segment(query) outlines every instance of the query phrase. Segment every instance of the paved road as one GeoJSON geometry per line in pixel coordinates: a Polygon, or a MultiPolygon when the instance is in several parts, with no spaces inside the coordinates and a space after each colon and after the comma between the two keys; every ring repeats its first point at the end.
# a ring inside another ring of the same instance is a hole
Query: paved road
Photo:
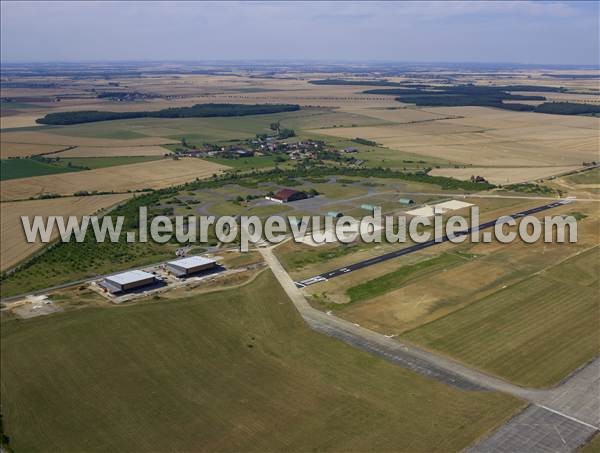
{"type": "Polygon", "coordinates": [[[377,355],[395,364],[466,391],[491,390],[507,393],[530,402],[530,408],[512,419],[474,447],[477,452],[499,452],[504,451],[519,452],[574,451],[600,429],[600,414],[598,410],[600,398],[600,357],[595,360],[554,389],[546,390],[524,388],[466,366],[453,360],[399,341],[315,309],[308,304],[301,290],[292,280],[270,248],[261,248],[259,251],[304,320],[312,329],[338,339],[352,346],[377,355]]]}
{"type": "MultiPolygon", "coordinates": [[[[327,272],[296,282],[296,284],[299,288],[326,281],[333,278],[341,276],[354,271],[405,255],[448,241],[448,237],[445,235],[440,238],[434,239],[375,257],[327,272]]],[[[533,208],[511,214],[511,217],[518,218],[537,213],[571,203],[573,200],[560,200],[533,208]]],[[[469,234],[474,231],[486,229],[494,226],[497,221],[508,216],[501,216],[496,219],[489,221],[459,233],[455,233],[456,236],[469,234]]]]}
{"type": "Polygon", "coordinates": [[[538,406],[530,405],[521,413],[469,449],[467,453],[506,453],[525,452],[529,453],[538,452],[550,453],[561,452],[572,452],[577,447],[586,443],[597,432],[594,428],[586,426],[538,406]]]}

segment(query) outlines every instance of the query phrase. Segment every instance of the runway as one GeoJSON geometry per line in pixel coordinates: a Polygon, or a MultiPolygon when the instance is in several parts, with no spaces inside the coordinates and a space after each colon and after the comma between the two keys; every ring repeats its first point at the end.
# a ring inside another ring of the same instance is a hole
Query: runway
{"type": "MultiPolygon", "coordinates": [[[[301,288],[332,279],[361,269],[370,266],[378,264],[385,261],[416,252],[447,241],[449,237],[445,235],[440,238],[433,239],[375,257],[308,278],[295,283],[297,287],[301,288]]],[[[572,200],[560,200],[533,208],[508,215],[502,216],[490,221],[479,224],[479,225],[460,232],[456,232],[455,236],[471,234],[473,232],[489,228],[494,226],[498,220],[508,217],[519,218],[537,213],[564,205],[572,203],[572,200]]]]}

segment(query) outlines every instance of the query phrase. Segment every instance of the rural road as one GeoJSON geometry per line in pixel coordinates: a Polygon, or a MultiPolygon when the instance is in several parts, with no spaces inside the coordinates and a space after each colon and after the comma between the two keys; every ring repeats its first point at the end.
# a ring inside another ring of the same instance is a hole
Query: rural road
{"type": "Polygon", "coordinates": [[[524,388],[474,369],[453,360],[399,341],[320,311],[311,307],[301,290],[290,277],[273,252],[273,247],[258,249],[288,296],[307,324],[313,329],[418,373],[464,390],[471,391],[486,389],[510,394],[531,403],[526,410],[512,419],[474,447],[476,452],[527,451],[573,451],[584,443],[599,430],[600,422],[600,357],[593,361],[556,388],[545,390],[524,388]]]}

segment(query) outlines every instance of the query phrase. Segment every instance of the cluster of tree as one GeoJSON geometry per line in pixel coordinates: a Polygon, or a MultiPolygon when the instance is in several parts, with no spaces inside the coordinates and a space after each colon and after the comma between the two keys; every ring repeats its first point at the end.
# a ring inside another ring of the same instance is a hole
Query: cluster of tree
{"type": "Polygon", "coordinates": [[[255,199],[265,198],[263,197],[266,195],[255,195],[249,194],[244,197],[240,195],[239,195],[235,198],[234,203],[239,204],[243,202],[249,202],[255,199]]]}
{"type": "Polygon", "coordinates": [[[228,117],[277,113],[300,110],[300,106],[295,104],[257,104],[253,105],[237,104],[197,104],[191,107],[183,107],[169,108],[156,111],[121,112],[97,111],[76,111],[51,113],[35,121],[40,124],[55,125],[67,125],[102,121],[137,118],[181,118],[204,117],[228,117]]]}
{"type": "Polygon", "coordinates": [[[315,178],[319,179],[334,176],[374,177],[389,178],[434,184],[443,189],[470,190],[485,190],[497,187],[489,183],[465,181],[441,176],[431,176],[427,174],[427,169],[414,172],[404,172],[381,167],[343,167],[332,165],[317,165],[309,161],[290,168],[283,169],[278,167],[267,170],[255,170],[248,172],[229,172],[213,176],[210,181],[202,180],[195,181],[178,188],[178,190],[194,190],[212,187],[219,187],[223,185],[232,183],[245,185],[251,181],[251,187],[255,187],[264,182],[279,182],[292,185],[292,180],[299,178],[315,178]]]}
{"type": "Polygon", "coordinates": [[[363,93],[372,94],[397,95],[396,100],[405,103],[411,103],[421,106],[485,106],[505,108],[515,110],[529,110],[533,107],[522,104],[504,104],[503,100],[545,100],[546,98],[542,96],[511,94],[499,88],[503,87],[469,86],[443,87],[436,87],[435,90],[427,90],[415,88],[405,89],[378,89],[368,90],[363,93]]]}
{"type": "MultiPolygon", "coordinates": [[[[508,95],[508,92],[562,92],[567,91],[562,87],[539,86],[533,85],[508,85],[488,86],[467,84],[467,85],[444,86],[424,85],[420,87],[412,86],[409,88],[383,89],[375,89],[363,91],[366,94],[392,95],[414,94],[424,95],[449,94],[462,95],[497,96],[508,95]]],[[[541,95],[536,98],[544,99],[541,95]]]]}
{"type": "Polygon", "coordinates": [[[286,139],[292,137],[294,137],[296,134],[294,130],[293,129],[283,128],[284,129],[280,129],[277,137],[280,139],[286,139]]]}
{"type": "Polygon", "coordinates": [[[543,76],[559,79],[600,79],[600,75],[596,74],[560,74],[546,73],[542,73],[543,76]]]}
{"type": "Polygon", "coordinates": [[[116,91],[114,92],[102,92],[97,94],[97,98],[104,99],[110,99],[122,101],[125,100],[129,100],[140,99],[154,97],[156,96],[137,92],[130,92],[116,91]]]}
{"type": "Polygon", "coordinates": [[[595,105],[564,102],[545,102],[537,106],[519,103],[508,103],[504,101],[545,101],[546,97],[537,95],[526,95],[514,94],[510,92],[528,91],[561,92],[565,89],[561,87],[551,87],[527,85],[486,86],[464,85],[450,87],[435,87],[435,90],[411,89],[376,89],[363,91],[364,93],[373,94],[396,95],[399,102],[408,103],[429,107],[438,106],[477,106],[492,107],[518,111],[530,111],[540,113],[571,115],[600,115],[600,106],[595,105]]]}
{"type": "Polygon", "coordinates": [[[550,102],[548,103],[544,103],[536,107],[535,111],[539,113],[545,113],[567,115],[600,115],[600,106],[596,105],[564,102],[550,102]]]}
{"type": "Polygon", "coordinates": [[[535,183],[517,183],[519,184],[514,184],[503,186],[503,188],[509,191],[540,194],[555,195],[556,191],[550,187],[542,185],[535,183]]]}
{"type": "Polygon", "coordinates": [[[353,142],[364,145],[368,146],[372,146],[374,147],[379,145],[374,141],[358,137],[355,138],[351,140],[353,141],[353,142]]]}
{"type": "Polygon", "coordinates": [[[75,194],[72,195],[81,197],[86,196],[102,195],[113,194],[116,192],[112,191],[102,191],[94,190],[92,191],[82,190],[74,193],[75,194]]]}
{"type": "Polygon", "coordinates": [[[316,85],[340,85],[363,86],[382,86],[397,87],[405,85],[405,83],[399,82],[391,82],[387,80],[353,80],[330,78],[332,79],[312,80],[308,82],[316,85]]]}

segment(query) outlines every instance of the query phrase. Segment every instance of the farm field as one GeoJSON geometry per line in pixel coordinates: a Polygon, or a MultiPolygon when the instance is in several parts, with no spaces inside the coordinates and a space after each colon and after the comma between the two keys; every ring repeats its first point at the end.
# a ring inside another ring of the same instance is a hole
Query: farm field
{"type": "Polygon", "coordinates": [[[2,321],[2,399],[4,430],[11,435],[11,446],[17,451],[42,449],[102,451],[111,450],[205,450],[209,451],[342,450],[381,451],[399,448],[415,452],[461,450],[515,413],[523,404],[510,397],[491,392],[464,392],[415,374],[307,329],[270,272],[264,272],[254,283],[232,290],[166,301],[148,301],[117,308],[88,308],[25,321],[2,321]],[[422,429],[431,426],[435,417],[435,429],[422,429]]]}
{"type": "Polygon", "coordinates": [[[59,164],[68,168],[69,164],[75,166],[86,167],[92,170],[95,169],[120,166],[162,160],[162,156],[115,156],[113,157],[72,157],[60,158],[59,164]]]}
{"type": "Polygon", "coordinates": [[[583,168],[580,166],[550,166],[546,167],[513,167],[509,168],[493,167],[483,167],[447,168],[433,169],[429,174],[433,176],[444,176],[462,180],[469,180],[471,176],[481,176],[492,184],[498,185],[519,183],[538,180],[560,174],[574,171],[583,168]]]}
{"type": "Polygon", "coordinates": [[[9,116],[5,115],[0,116],[0,129],[16,128],[29,127],[33,127],[40,126],[36,123],[36,119],[42,115],[36,114],[20,114],[18,115],[13,115],[9,116]]]}
{"type": "MultiPolygon", "coordinates": [[[[0,271],[3,271],[26,258],[44,246],[42,242],[27,243],[21,221],[21,216],[41,216],[45,219],[50,215],[76,216],[89,215],[130,198],[132,194],[116,194],[114,195],[100,195],[84,197],[75,197],[25,201],[19,202],[6,202],[0,203],[1,217],[1,234],[0,247],[2,251],[0,263],[0,271]]],[[[59,237],[57,233],[52,238],[59,237]]]]}
{"type": "Polygon", "coordinates": [[[119,130],[119,125],[113,125],[113,129],[108,131],[96,130],[90,135],[81,134],[75,135],[65,127],[46,127],[36,130],[26,129],[3,132],[0,141],[2,147],[8,146],[9,148],[14,145],[52,145],[65,147],[72,146],[111,147],[122,147],[143,146],[162,145],[177,142],[177,140],[167,138],[138,134],[125,130],[119,130]]]}
{"type": "Polygon", "coordinates": [[[525,386],[547,387],[556,384],[573,371],[593,358],[600,352],[597,327],[600,316],[600,307],[597,291],[600,273],[599,248],[595,248],[546,269],[542,272],[490,295],[441,319],[404,334],[403,338],[452,356],[464,362],[525,386]]]}
{"type": "Polygon", "coordinates": [[[62,151],[51,155],[50,157],[82,157],[116,157],[129,156],[133,157],[148,156],[162,156],[169,153],[169,150],[160,146],[150,145],[146,146],[103,147],[101,146],[94,147],[90,146],[78,146],[72,149],[66,151],[62,151]]]}
{"type": "Polygon", "coordinates": [[[0,155],[1,159],[7,159],[11,157],[27,157],[36,154],[44,154],[57,152],[66,148],[66,146],[60,145],[29,144],[23,143],[10,143],[0,142],[0,155]]]}
{"type": "Polygon", "coordinates": [[[70,168],[66,166],[52,164],[29,159],[8,159],[4,160],[0,160],[0,180],[7,180],[24,178],[54,174],[59,173],[65,173],[83,170],[75,168],[70,168]]]}
{"type": "Polygon", "coordinates": [[[84,190],[89,192],[109,190],[120,192],[150,188],[161,188],[179,184],[199,178],[205,178],[226,168],[224,166],[199,159],[191,159],[187,159],[154,161],[66,174],[61,176],[51,175],[15,180],[5,181],[0,190],[1,201],[18,200],[36,196],[49,192],[67,195],[84,190]]]}
{"type": "Polygon", "coordinates": [[[551,115],[505,112],[498,113],[493,109],[481,109],[481,115],[476,118],[467,117],[453,120],[443,120],[411,124],[402,124],[387,126],[323,129],[317,131],[321,134],[350,138],[358,136],[373,140],[389,148],[458,163],[486,166],[520,166],[579,165],[584,161],[592,161],[596,156],[598,118],[547,119],[551,115]],[[547,130],[548,122],[553,125],[552,130],[547,130]],[[519,119],[517,115],[526,115],[519,119]]]}

